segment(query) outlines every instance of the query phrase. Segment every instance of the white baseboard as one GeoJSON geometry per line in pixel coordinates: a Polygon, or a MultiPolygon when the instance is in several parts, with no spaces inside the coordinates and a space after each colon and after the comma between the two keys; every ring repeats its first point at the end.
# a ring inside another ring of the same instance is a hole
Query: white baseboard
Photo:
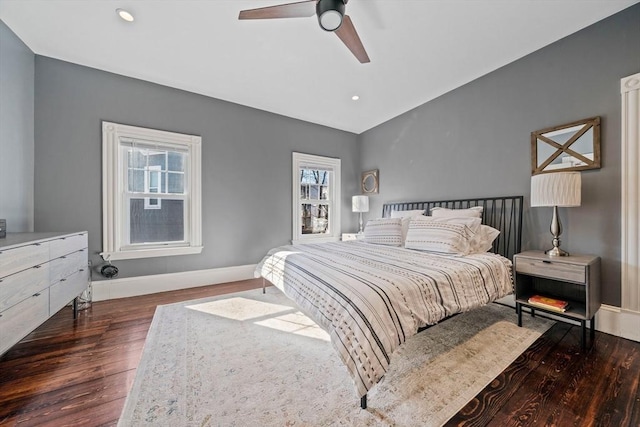
{"type": "MultiPolygon", "coordinates": [[[[640,313],[622,309],[618,307],[603,304],[596,314],[596,330],[627,339],[640,342],[640,313]]],[[[498,302],[515,307],[515,300],[513,294],[498,300],[498,302]]],[[[545,315],[556,320],[567,321],[567,319],[557,316],[551,314],[545,313],[545,315]]],[[[578,324],[578,322],[571,322],[578,324]]]]}
{"type": "Polygon", "coordinates": [[[635,341],[640,342],[640,313],[622,309],[618,307],[606,305],[602,305],[597,314],[597,330],[635,341]]]}
{"type": "Polygon", "coordinates": [[[220,268],[153,275],[108,280],[92,281],[92,301],[98,301],[135,296],[189,288],[250,279],[254,279],[255,264],[220,268]]]}

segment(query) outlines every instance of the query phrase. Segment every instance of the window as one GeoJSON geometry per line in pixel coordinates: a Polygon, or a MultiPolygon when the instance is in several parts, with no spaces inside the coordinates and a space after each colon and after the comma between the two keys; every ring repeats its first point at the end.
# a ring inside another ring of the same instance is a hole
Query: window
{"type": "Polygon", "coordinates": [[[103,122],[103,250],[101,254],[105,259],[114,260],[201,253],[201,236],[201,137],[174,133],[107,122],[103,122]]]}
{"type": "Polygon", "coordinates": [[[340,159],[304,154],[293,152],[293,243],[330,241],[339,240],[340,230],[340,173],[340,159]]]}

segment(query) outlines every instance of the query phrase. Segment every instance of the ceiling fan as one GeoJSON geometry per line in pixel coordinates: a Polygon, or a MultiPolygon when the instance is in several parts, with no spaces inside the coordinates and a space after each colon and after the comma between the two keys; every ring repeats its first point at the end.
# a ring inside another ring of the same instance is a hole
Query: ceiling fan
{"type": "Polygon", "coordinates": [[[361,63],[368,63],[370,60],[364,47],[349,16],[345,14],[345,6],[348,0],[308,0],[298,2],[254,9],[242,10],[239,15],[239,20],[252,19],[263,19],[309,17],[317,14],[320,27],[324,30],[330,32],[334,32],[353,54],[361,63]]]}

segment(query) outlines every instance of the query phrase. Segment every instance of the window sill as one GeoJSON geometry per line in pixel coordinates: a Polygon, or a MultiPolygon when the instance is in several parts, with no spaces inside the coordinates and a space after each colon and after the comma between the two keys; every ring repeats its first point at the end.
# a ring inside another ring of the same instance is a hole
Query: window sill
{"type": "Polygon", "coordinates": [[[101,252],[100,254],[102,258],[109,261],[133,259],[160,257],[169,256],[188,255],[201,253],[203,249],[203,246],[192,246],[190,247],[168,248],[147,249],[111,252],[101,252]]]}

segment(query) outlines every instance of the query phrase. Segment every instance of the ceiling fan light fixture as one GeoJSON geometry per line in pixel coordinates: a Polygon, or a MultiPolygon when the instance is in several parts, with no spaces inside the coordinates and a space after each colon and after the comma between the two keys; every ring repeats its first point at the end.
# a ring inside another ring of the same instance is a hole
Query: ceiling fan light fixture
{"type": "Polygon", "coordinates": [[[338,29],[342,23],[345,10],[345,4],[343,0],[319,0],[316,5],[316,12],[320,26],[323,30],[332,32],[338,29]]]}

